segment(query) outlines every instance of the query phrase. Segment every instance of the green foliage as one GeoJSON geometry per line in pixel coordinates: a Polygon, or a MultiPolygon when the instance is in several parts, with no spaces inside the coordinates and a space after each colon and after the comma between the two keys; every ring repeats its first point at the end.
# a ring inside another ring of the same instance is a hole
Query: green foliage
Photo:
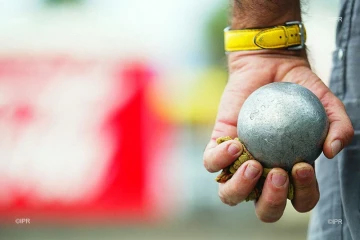
{"type": "Polygon", "coordinates": [[[209,57],[212,64],[220,65],[224,65],[225,60],[224,49],[224,37],[223,32],[224,28],[228,25],[228,11],[227,7],[219,7],[211,16],[206,27],[206,32],[205,36],[208,41],[208,51],[210,55],[209,57]]]}

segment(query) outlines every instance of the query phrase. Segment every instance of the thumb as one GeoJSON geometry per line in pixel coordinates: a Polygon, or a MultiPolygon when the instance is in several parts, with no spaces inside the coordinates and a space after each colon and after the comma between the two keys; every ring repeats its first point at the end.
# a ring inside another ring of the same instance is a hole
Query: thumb
{"type": "Polygon", "coordinates": [[[325,140],[323,148],[324,155],[328,158],[332,158],[336,156],[344,147],[350,143],[354,135],[354,130],[351,122],[346,112],[344,104],[331,92],[329,91],[321,100],[324,106],[328,116],[330,125],[328,134],[325,140]]]}

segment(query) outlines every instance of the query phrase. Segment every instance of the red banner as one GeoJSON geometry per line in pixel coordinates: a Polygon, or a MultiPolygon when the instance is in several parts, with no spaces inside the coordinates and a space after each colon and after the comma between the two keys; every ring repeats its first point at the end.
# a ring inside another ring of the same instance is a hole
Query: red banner
{"type": "Polygon", "coordinates": [[[156,216],[162,204],[158,199],[166,199],[153,190],[153,184],[165,185],[156,178],[163,173],[154,171],[153,165],[159,165],[165,158],[162,149],[170,141],[160,141],[169,137],[171,127],[152,112],[147,99],[147,89],[155,75],[152,68],[142,63],[86,60],[58,58],[28,58],[22,59],[14,58],[0,59],[0,219],[12,221],[17,217],[26,217],[34,219],[52,218],[93,219],[113,217],[118,218],[146,218],[156,216]]]}

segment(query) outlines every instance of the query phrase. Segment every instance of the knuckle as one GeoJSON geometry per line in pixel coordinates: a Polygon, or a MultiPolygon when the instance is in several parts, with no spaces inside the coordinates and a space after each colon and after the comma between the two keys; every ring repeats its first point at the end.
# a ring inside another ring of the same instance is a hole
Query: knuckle
{"type": "Polygon", "coordinates": [[[264,202],[266,207],[273,210],[282,209],[284,205],[283,201],[271,199],[270,198],[266,198],[264,202]]]}
{"type": "Polygon", "coordinates": [[[233,202],[231,200],[227,194],[225,193],[223,192],[225,191],[219,191],[218,195],[219,195],[220,200],[225,204],[229,205],[230,206],[234,206],[237,205],[233,202]]]}
{"type": "Polygon", "coordinates": [[[227,199],[223,196],[219,194],[219,197],[221,201],[225,204],[229,204],[228,203],[227,199]]]}
{"type": "Polygon", "coordinates": [[[304,193],[311,191],[315,186],[314,181],[316,181],[317,180],[313,177],[309,177],[305,179],[302,179],[294,178],[294,185],[295,189],[299,192],[306,192],[304,193]]]}
{"type": "Polygon", "coordinates": [[[218,195],[220,199],[223,203],[228,204],[228,197],[229,199],[228,195],[224,192],[224,188],[223,190],[219,190],[218,193],[218,195]]]}
{"type": "Polygon", "coordinates": [[[336,103],[337,103],[339,107],[343,108],[345,111],[345,106],[343,102],[338,98],[336,98],[336,103]]]}
{"type": "MultiPolygon", "coordinates": [[[[247,196],[249,194],[246,194],[242,188],[237,184],[234,183],[236,182],[232,182],[229,186],[227,190],[228,195],[232,197],[230,198],[234,200],[232,201],[240,202],[244,200],[247,196]]],[[[242,184],[241,186],[243,186],[242,184]]]]}
{"type": "Polygon", "coordinates": [[[218,192],[219,197],[223,203],[224,203],[230,206],[235,206],[241,201],[236,201],[233,196],[236,194],[233,190],[233,189],[231,185],[226,185],[228,186],[224,186],[224,188],[218,192]]]}
{"type": "Polygon", "coordinates": [[[210,150],[205,151],[203,157],[203,164],[205,168],[207,171],[212,173],[221,170],[221,164],[222,160],[226,160],[226,155],[223,150],[222,147],[220,148],[214,148],[210,150]]]}
{"type": "Polygon", "coordinates": [[[347,131],[347,142],[350,142],[351,140],[354,136],[354,129],[352,125],[350,123],[350,125],[347,131]]]}
{"type": "Polygon", "coordinates": [[[300,183],[302,184],[297,183],[299,184],[295,184],[295,191],[297,191],[298,195],[308,195],[309,193],[310,191],[311,193],[311,187],[307,184],[300,183]]]}
{"type": "Polygon", "coordinates": [[[341,108],[344,110],[345,110],[345,106],[343,102],[337,97],[330,92],[329,91],[326,95],[329,97],[333,97],[332,99],[333,103],[336,107],[341,108]]]}
{"type": "Polygon", "coordinates": [[[216,171],[214,170],[209,162],[211,161],[211,156],[210,158],[209,152],[204,152],[203,159],[203,165],[204,167],[207,171],[212,173],[216,171]]]}
{"type": "Polygon", "coordinates": [[[203,160],[203,165],[205,169],[209,172],[213,172],[213,170],[212,170],[207,162],[207,159],[206,161],[205,156],[203,160]]]}
{"type": "Polygon", "coordinates": [[[237,192],[238,192],[235,184],[232,183],[234,182],[229,182],[228,186],[223,190],[226,190],[227,195],[229,196],[233,196],[237,194],[237,192]]]}
{"type": "Polygon", "coordinates": [[[304,197],[298,202],[302,203],[297,205],[299,206],[295,206],[295,208],[298,212],[303,213],[311,211],[316,205],[319,200],[320,197],[319,194],[311,194],[313,195],[308,196],[310,195],[304,197]]]}

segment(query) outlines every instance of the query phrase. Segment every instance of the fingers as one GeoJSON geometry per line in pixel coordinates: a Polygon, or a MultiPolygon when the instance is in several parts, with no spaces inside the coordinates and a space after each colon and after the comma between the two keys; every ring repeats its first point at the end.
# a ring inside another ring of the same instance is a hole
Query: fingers
{"type": "Polygon", "coordinates": [[[242,150],[241,144],[237,141],[227,141],[219,145],[216,143],[216,139],[220,137],[229,136],[233,138],[237,137],[237,115],[240,108],[241,102],[238,97],[233,96],[229,90],[233,88],[233,86],[228,84],[225,90],[221,100],[216,121],[211,137],[210,141],[206,148],[204,152],[203,158],[203,162],[206,169],[210,172],[216,172],[229,165],[241,154],[242,150]]]}
{"type": "Polygon", "coordinates": [[[295,165],[292,170],[292,177],[295,190],[294,197],[292,203],[295,209],[299,212],[307,212],[314,208],[319,200],[320,194],[318,188],[317,182],[314,169],[311,165],[302,162],[295,165]]]}
{"type": "Polygon", "coordinates": [[[260,163],[254,160],[250,160],[241,165],[241,166],[235,173],[232,178],[223,184],[219,184],[219,196],[222,202],[231,206],[233,206],[245,200],[250,193],[254,188],[257,182],[261,175],[262,171],[262,167],[260,163]]]}
{"type": "Polygon", "coordinates": [[[255,204],[256,210],[256,214],[261,221],[266,222],[274,222],[280,219],[283,214],[284,210],[286,206],[288,189],[289,183],[289,178],[286,172],[282,169],[278,168],[273,168],[269,173],[265,181],[263,188],[262,194],[258,200],[255,204]]]}
{"type": "Polygon", "coordinates": [[[338,154],[345,146],[349,144],[354,134],[354,131],[350,120],[346,112],[345,108],[343,104],[318,77],[311,71],[304,71],[304,69],[299,69],[298,73],[289,74],[288,77],[291,77],[293,79],[298,79],[293,82],[295,82],[302,85],[310,90],[319,98],[323,105],[327,114],[330,123],[329,130],[328,134],[324,142],[323,151],[326,157],[332,158],[338,154]]]}
{"type": "Polygon", "coordinates": [[[329,132],[325,141],[323,149],[324,153],[328,158],[332,158],[340,152],[345,146],[349,144],[354,134],[354,130],[353,129],[352,124],[346,112],[345,108],[343,104],[333,93],[329,92],[329,93],[325,94],[321,100],[323,103],[327,112],[330,124],[329,132]]]}
{"type": "MultiPolygon", "coordinates": [[[[282,169],[278,168],[274,168],[270,172],[267,177],[264,184],[262,193],[255,205],[256,207],[256,214],[261,221],[266,222],[275,222],[281,218],[286,206],[289,183],[289,178],[286,172],[282,169]]],[[[255,186],[261,175],[262,169],[261,164],[254,160],[249,160],[239,168],[232,178],[226,184],[220,184],[219,192],[219,196],[222,201],[228,205],[233,206],[245,200],[255,186]]],[[[292,170],[292,177],[295,190],[294,197],[292,203],[295,209],[300,212],[307,212],[314,208],[318,201],[320,196],[314,170],[312,166],[306,163],[297,163],[292,170]]]]}
{"type": "Polygon", "coordinates": [[[252,86],[250,90],[245,87],[248,86],[242,82],[244,81],[229,81],[225,89],[221,99],[216,120],[210,141],[204,152],[204,165],[207,170],[211,172],[216,172],[227,166],[235,160],[242,152],[241,144],[235,141],[228,141],[217,146],[216,139],[220,137],[229,136],[233,138],[237,137],[237,121],[239,112],[242,105],[248,95],[259,86],[252,86]],[[239,148],[239,153],[234,154],[235,150],[234,146],[232,147],[228,146],[232,143],[237,144],[239,148]]]}
{"type": "Polygon", "coordinates": [[[329,131],[324,143],[323,150],[324,153],[327,158],[332,158],[338,154],[345,146],[349,144],[354,134],[352,124],[346,112],[344,105],[330,90],[316,75],[312,75],[305,83],[304,86],[309,88],[321,101],[326,111],[330,124],[329,131]]]}
{"type": "Polygon", "coordinates": [[[210,172],[216,172],[228,166],[233,162],[239,157],[243,150],[242,145],[239,141],[235,140],[231,140],[222,143],[218,145],[209,145],[206,150],[205,149],[203,163],[205,168],[210,172]]]}

